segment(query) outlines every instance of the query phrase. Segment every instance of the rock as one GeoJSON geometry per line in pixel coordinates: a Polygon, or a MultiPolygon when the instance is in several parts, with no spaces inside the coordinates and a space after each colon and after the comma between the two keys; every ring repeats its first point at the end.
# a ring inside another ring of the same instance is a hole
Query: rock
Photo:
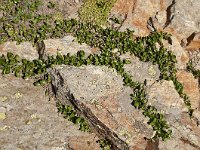
{"type": "Polygon", "coordinates": [[[147,91],[148,95],[149,103],[154,106],[159,110],[168,114],[171,114],[168,116],[173,116],[179,118],[180,118],[181,110],[185,107],[184,104],[183,100],[181,99],[179,95],[175,89],[174,85],[172,81],[163,81],[159,82],[156,82],[153,84],[147,87],[147,91]]]}
{"type": "Polygon", "coordinates": [[[194,52],[189,52],[191,63],[192,61],[192,66],[193,66],[195,70],[200,70],[200,51],[192,51],[194,52]]]}
{"type": "MultiPolygon", "coordinates": [[[[188,114],[185,111],[186,106],[184,105],[183,100],[184,99],[180,98],[174,87],[173,83],[170,81],[162,81],[164,82],[159,82],[155,83],[149,87],[148,91],[148,95],[149,103],[154,106],[165,115],[166,119],[169,123],[169,124],[172,129],[172,136],[169,140],[165,141],[166,142],[160,140],[158,145],[159,149],[164,150],[182,149],[195,150],[200,149],[199,144],[200,140],[199,131],[200,133],[200,128],[197,126],[200,120],[199,119],[199,115],[198,117],[199,112],[195,111],[195,115],[196,121],[190,119],[188,114]]],[[[192,103],[192,107],[194,107],[194,103],[192,103]]],[[[190,100],[192,101],[191,97],[190,100]]]]}
{"type": "MultiPolygon", "coordinates": [[[[163,113],[170,125],[173,131],[172,138],[164,142],[160,140],[153,142],[144,140],[144,137],[151,137],[153,134],[153,129],[147,123],[148,119],[143,116],[141,111],[134,108],[131,104],[130,95],[133,91],[129,88],[123,86],[122,78],[112,69],[106,67],[88,66],[83,66],[78,68],[66,66],[60,66],[55,68],[51,73],[53,80],[52,86],[55,93],[55,100],[67,104],[73,105],[79,114],[88,120],[94,132],[90,134],[79,131],[77,126],[63,119],[62,115],[57,115],[57,109],[53,100],[49,101],[49,97],[44,97],[44,89],[41,87],[32,87],[33,80],[26,81],[9,75],[5,76],[0,75],[0,144],[2,149],[46,149],[50,150],[73,149],[77,150],[82,149],[88,150],[92,149],[96,150],[99,149],[98,138],[108,138],[116,149],[151,150],[151,149],[170,150],[178,149],[183,150],[195,150],[200,149],[200,126],[199,103],[200,97],[198,79],[194,79],[193,75],[185,71],[187,62],[191,59],[196,70],[200,68],[199,61],[199,47],[200,18],[199,14],[200,2],[196,0],[191,1],[185,0],[180,1],[176,0],[118,0],[112,9],[110,15],[122,19],[122,24],[117,26],[118,30],[123,32],[127,28],[135,30],[134,36],[145,36],[155,30],[168,32],[172,34],[172,44],[165,43],[166,48],[175,54],[178,62],[176,66],[178,70],[177,76],[179,81],[184,84],[184,91],[189,95],[194,111],[194,118],[191,120],[186,112],[187,109],[174,87],[172,81],[159,81],[160,72],[157,65],[141,62],[137,58],[128,56],[132,63],[125,65],[125,70],[133,76],[133,80],[145,83],[145,87],[149,103],[163,113]]],[[[79,44],[74,37],[68,35],[59,39],[48,39],[44,40],[47,55],[56,55],[57,52],[64,54],[70,53],[73,54],[80,50],[84,50],[87,55],[100,52],[98,48],[92,48],[85,44],[79,44]]],[[[0,55],[8,52],[12,52],[30,60],[39,58],[36,48],[32,46],[32,43],[26,42],[16,46],[16,42],[6,42],[0,46],[0,55]]],[[[83,1],[81,0],[52,0],[61,13],[56,12],[54,18],[78,18],[78,10],[83,1]]],[[[39,11],[43,12],[47,8],[43,8],[39,11]]],[[[45,4],[50,1],[44,1],[45,4]]]]}
{"type": "Polygon", "coordinates": [[[200,103],[200,94],[198,84],[198,79],[195,79],[193,75],[191,74],[193,73],[189,73],[185,71],[178,71],[177,73],[177,77],[179,81],[183,84],[184,88],[184,92],[189,96],[192,106],[192,108],[197,109],[195,108],[199,109],[200,103]]]}
{"type": "Polygon", "coordinates": [[[16,42],[7,42],[1,45],[0,46],[0,55],[4,54],[5,56],[7,53],[8,52],[13,52],[11,53],[18,54],[20,57],[25,58],[30,60],[37,59],[38,59],[39,56],[37,51],[35,47],[33,47],[33,44],[29,42],[24,42],[18,45],[17,46],[16,42]]]}
{"type": "Polygon", "coordinates": [[[130,58],[132,57],[128,58],[131,60],[131,64],[126,64],[124,68],[125,68],[125,71],[130,73],[132,76],[134,81],[138,81],[142,83],[144,83],[145,79],[149,81],[152,80],[154,81],[159,79],[160,73],[159,68],[158,70],[158,65],[153,65],[153,64],[149,62],[143,62],[138,60],[140,59],[136,58],[130,58]]]}
{"type": "Polygon", "coordinates": [[[67,36],[66,36],[60,39],[50,39],[44,40],[46,50],[45,48],[45,50],[47,55],[56,55],[58,53],[63,53],[61,54],[66,55],[68,53],[72,54],[76,54],[78,51],[83,50],[85,51],[86,55],[88,55],[92,53],[98,53],[98,51],[95,51],[87,45],[83,43],[84,44],[79,44],[76,40],[76,38],[70,35],[69,35],[67,36]]]}
{"type": "Polygon", "coordinates": [[[191,33],[200,31],[200,23],[199,25],[200,19],[199,11],[200,5],[200,1],[196,0],[193,1],[183,0],[182,1],[174,0],[173,7],[170,7],[172,8],[168,10],[168,14],[171,18],[169,25],[166,28],[166,30],[170,29],[175,31],[180,37],[180,39],[186,38],[190,36],[191,34],[191,33]]]}
{"type": "Polygon", "coordinates": [[[192,62],[193,67],[197,70],[200,70],[200,32],[194,32],[191,36],[186,39],[185,38],[185,43],[186,43],[184,48],[188,51],[190,59],[192,62]]]}
{"type": "Polygon", "coordinates": [[[121,26],[120,30],[126,30],[126,28],[135,30],[135,36],[143,36],[149,34],[150,31],[157,29],[158,31],[163,30],[173,34],[178,38],[178,41],[180,41],[184,38],[188,38],[193,32],[199,32],[200,30],[199,20],[198,13],[200,5],[200,2],[196,0],[192,1],[183,0],[185,1],[169,0],[164,0],[166,1],[160,0],[154,1],[146,0],[148,1],[140,0],[118,0],[112,9],[111,14],[115,16],[124,16],[124,20],[121,26]]]}
{"type": "Polygon", "coordinates": [[[2,120],[6,119],[6,114],[4,112],[0,112],[0,120],[2,120]]]}
{"type": "Polygon", "coordinates": [[[186,39],[184,40],[186,40],[185,45],[185,49],[188,51],[196,51],[194,50],[198,51],[200,48],[200,32],[194,32],[186,39]]]}
{"type": "Polygon", "coordinates": [[[68,148],[71,149],[78,150],[82,149],[80,150],[100,150],[100,148],[98,144],[98,143],[92,141],[96,141],[98,140],[97,136],[96,138],[91,136],[90,137],[82,136],[83,137],[79,136],[75,137],[74,135],[74,137],[70,137],[69,140],[68,148]]]}
{"type": "Polygon", "coordinates": [[[51,0],[51,2],[55,4],[55,8],[53,9],[47,9],[47,7],[44,7],[49,5],[48,4],[49,1],[41,1],[43,2],[43,6],[41,7],[40,7],[39,11],[43,13],[54,14],[54,17],[58,19],[69,19],[74,18],[78,19],[78,10],[81,6],[83,4],[79,1],[81,0],[51,0]]]}
{"type": "Polygon", "coordinates": [[[151,127],[146,124],[147,120],[141,113],[140,111],[135,109],[131,104],[130,98],[131,90],[123,86],[123,82],[119,75],[112,69],[105,67],[85,66],[77,68],[73,67],[68,67],[66,66],[61,69],[57,68],[56,70],[52,72],[53,80],[53,87],[57,100],[64,104],[70,104],[74,106],[77,110],[81,114],[88,120],[95,133],[101,137],[105,137],[110,140],[114,147],[121,149],[128,149],[128,147],[137,147],[141,149],[145,149],[146,142],[142,137],[148,137],[152,136],[152,131],[151,127]],[[138,143],[144,143],[139,146],[138,143]]]}
{"type": "Polygon", "coordinates": [[[175,55],[177,60],[176,67],[178,69],[186,69],[186,64],[187,64],[189,60],[189,56],[187,52],[187,51],[184,50],[184,48],[182,48],[180,43],[176,37],[175,36],[171,36],[172,42],[170,45],[169,43],[165,44],[165,46],[168,50],[172,51],[174,55],[175,55]]]}
{"type": "Polygon", "coordinates": [[[1,97],[7,97],[7,99],[3,101],[0,101],[1,111],[4,113],[0,113],[0,141],[1,149],[5,149],[8,150],[20,148],[24,150],[27,149],[40,149],[47,150],[55,148],[63,147],[67,150],[67,145],[71,145],[72,148],[77,146],[69,142],[73,141],[70,139],[82,139],[86,141],[81,144],[84,145],[89,149],[99,149],[99,145],[95,140],[97,139],[94,134],[90,134],[79,131],[77,126],[74,125],[63,118],[62,115],[58,115],[56,106],[53,100],[49,101],[49,97],[45,97],[44,90],[42,87],[34,87],[32,79],[28,81],[14,77],[11,75],[4,76],[0,75],[0,93],[1,97]],[[86,142],[87,140],[90,145],[85,145],[86,142]]]}
{"type": "MultiPolygon", "coordinates": [[[[155,16],[156,13],[160,11],[165,11],[166,9],[170,4],[171,0],[167,0],[163,1],[163,0],[152,1],[148,0],[149,1],[143,0],[118,0],[112,9],[111,12],[112,15],[117,15],[124,16],[124,20],[125,19],[120,29],[121,31],[126,30],[126,28],[132,29],[136,32],[133,33],[137,36],[141,36],[148,35],[150,31],[147,27],[147,22],[151,16],[152,17],[155,16]]],[[[162,16],[165,17],[165,15],[162,16]]]]}

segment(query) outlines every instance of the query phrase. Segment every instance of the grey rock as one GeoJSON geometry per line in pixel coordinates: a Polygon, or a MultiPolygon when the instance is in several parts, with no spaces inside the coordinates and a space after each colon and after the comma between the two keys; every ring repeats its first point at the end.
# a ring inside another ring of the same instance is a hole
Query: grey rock
{"type": "Polygon", "coordinates": [[[170,14],[172,17],[171,21],[168,27],[174,28],[176,32],[181,35],[185,37],[189,37],[191,34],[191,33],[195,32],[200,31],[200,14],[199,16],[200,1],[196,0],[189,0],[191,1],[185,0],[180,1],[178,0],[174,0],[174,2],[173,9],[170,9],[170,14]]]}
{"type": "Polygon", "coordinates": [[[69,142],[71,138],[86,138],[84,146],[86,146],[87,140],[91,142],[91,146],[82,148],[88,149],[89,148],[93,149],[95,144],[96,149],[98,149],[98,145],[93,137],[96,135],[82,132],[78,130],[78,126],[75,126],[71,123],[66,120],[60,115],[57,113],[57,109],[54,100],[49,101],[49,97],[45,97],[44,90],[42,87],[33,87],[33,80],[26,81],[22,79],[18,79],[14,77],[9,75],[4,77],[1,74],[0,79],[0,96],[4,98],[4,101],[0,101],[1,108],[0,112],[5,112],[6,116],[5,120],[0,120],[0,141],[1,149],[11,150],[19,148],[24,149],[39,149],[48,150],[54,147],[58,147],[63,145],[69,142]],[[13,108],[10,110],[6,109],[8,106],[13,108]]]}
{"type": "MultiPolygon", "coordinates": [[[[129,88],[124,88],[122,80],[118,74],[112,69],[106,67],[84,66],[77,68],[73,67],[69,67],[57,68],[51,73],[54,78],[52,83],[53,85],[53,90],[55,94],[57,100],[64,104],[70,104],[74,106],[89,122],[95,133],[101,137],[105,137],[112,142],[114,147],[122,149],[126,149],[130,147],[138,146],[137,142],[143,139],[144,135],[149,137],[152,135],[152,131],[151,127],[146,124],[147,120],[142,114],[131,105],[130,97],[131,91],[129,88]]],[[[144,143],[143,148],[145,148],[145,140],[144,143]]]]}

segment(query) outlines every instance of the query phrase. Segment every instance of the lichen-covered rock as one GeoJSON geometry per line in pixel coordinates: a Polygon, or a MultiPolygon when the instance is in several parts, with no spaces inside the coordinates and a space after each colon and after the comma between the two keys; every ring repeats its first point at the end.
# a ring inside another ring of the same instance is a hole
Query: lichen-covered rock
{"type": "Polygon", "coordinates": [[[189,73],[185,71],[178,71],[177,74],[178,80],[182,83],[183,83],[185,93],[190,97],[191,105],[192,103],[192,108],[197,109],[199,109],[200,103],[200,94],[198,84],[198,79],[195,79],[193,75],[191,74],[193,73],[189,73]]]}
{"type": "MultiPolygon", "coordinates": [[[[147,27],[147,23],[150,17],[151,17],[155,16],[157,12],[164,11],[166,11],[167,8],[170,4],[171,0],[167,0],[163,1],[164,0],[153,0],[155,1],[149,0],[118,0],[111,11],[111,14],[117,16],[123,16],[124,18],[123,24],[121,25],[120,30],[126,30],[126,28],[132,29],[135,30],[135,35],[140,36],[148,35],[150,31],[147,27]]],[[[163,20],[166,22],[166,16],[166,12],[162,14],[162,17],[165,17],[163,20]]]]}
{"type": "MultiPolygon", "coordinates": [[[[196,150],[200,148],[198,145],[199,145],[200,140],[199,131],[200,133],[199,123],[200,119],[198,115],[200,111],[195,111],[195,115],[194,115],[196,119],[192,120],[189,117],[186,106],[185,106],[182,98],[180,98],[171,81],[161,81],[163,82],[158,82],[153,84],[148,87],[148,94],[149,102],[153,105],[159,110],[164,113],[166,118],[169,123],[171,128],[172,128],[172,136],[169,140],[165,141],[167,142],[159,141],[159,149],[164,150],[172,150],[177,148],[178,149],[183,150],[187,149],[188,150],[196,150]]],[[[191,100],[192,106],[193,108],[197,108],[193,105],[198,105],[199,103],[199,98],[194,101],[194,97],[191,96],[191,100]]],[[[198,98],[199,96],[198,89],[196,95],[198,98]]],[[[191,90],[189,93],[192,94],[191,90]]]]}
{"type": "Polygon", "coordinates": [[[92,48],[89,48],[91,47],[87,45],[83,43],[84,44],[79,44],[76,40],[76,38],[70,35],[66,36],[60,39],[50,39],[44,40],[45,46],[45,50],[47,55],[56,55],[58,53],[62,53],[60,54],[66,55],[68,53],[72,54],[76,54],[77,52],[81,50],[85,51],[86,55],[93,53],[95,53],[92,48]]]}
{"type": "Polygon", "coordinates": [[[53,87],[57,100],[62,102],[64,105],[69,103],[74,104],[87,119],[90,123],[96,133],[103,137],[105,137],[111,141],[117,148],[122,149],[126,149],[129,147],[137,147],[143,149],[145,148],[146,142],[143,137],[152,137],[152,131],[151,127],[146,124],[147,120],[141,113],[140,111],[135,109],[131,104],[130,95],[132,91],[128,88],[124,88],[122,80],[120,77],[114,70],[106,67],[84,66],[79,68],[71,67],[63,67],[62,69],[58,68],[52,72],[53,80],[53,87]],[[137,145],[142,142],[144,145],[137,145]],[[98,120],[94,119],[98,117],[98,120]]]}
{"type": "Polygon", "coordinates": [[[99,146],[96,142],[97,139],[94,134],[90,134],[79,131],[77,126],[74,125],[63,118],[62,115],[58,115],[56,106],[54,100],[49,101],[49,98],[45,96],[45,90],[41,87],[34,87],[31,80],[27,81],[8,75],[4,77],[0,75],[0,127],[0,149],[9,150],[20,148],[24,150],[29,149],[55,150],[57,148],[68,149],[68,147],[79,150],[83,146],[83,150],[94,149],[99,150],[99,146]],[[77,144],[71,143],[72,139],[79,139],[86,139],[81,142],[81,140],[77,144]],[[89,144],[87,144],[87,140],[89,144]]]}
{"type": "Polygon", "coordinates": [[[192,1],[184,0],[181,1],[177,0],[173,0],[171,8],[167,12],[170,17],[169,23],[167,27],[166,28],[173,30],[180,36],[180,39],[186,38],[190,36],[193,32],[197,32],[200,31],[200,23],[199,25],[200,19],[199,11],[200,5],[200,1],[196,0],[192,1]]]}
{"type": "Polygon", "coordinates": [[[7,42],[5,43],[0,45],[0,55],[4,54],[5,55],[8,53],[6,52],[11,52],[15,54],[17,54],[21,57],[24,58],[31,60],[36,59],[38,59],[39,56],[37,51],[35,46],[34,48],[33,45],[33,44],[29,42],[24,42],[20,44],[16,44],[16,42],[7,42]]]}

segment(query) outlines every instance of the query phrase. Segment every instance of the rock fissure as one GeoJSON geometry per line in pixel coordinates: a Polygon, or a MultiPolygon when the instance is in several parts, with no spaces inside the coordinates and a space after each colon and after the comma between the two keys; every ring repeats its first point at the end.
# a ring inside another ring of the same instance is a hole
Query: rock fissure
{"type": "Polygon", "coordinates": [[[174,17],[174,9],[176,2],[176,0],[172,0],[171,6],[170,4],[166,10],[167,15],[166,13],[167,16],[164,28],[163,29],[167,28],[170,24],[172,21],[174,17]]]}
{"type": "Polygon", "coordinates": [[[190,145],[196,149],[200,150],[200,147],[189,140],[183,137],[180,138],[180,139],[182,142],[190,145]]]}

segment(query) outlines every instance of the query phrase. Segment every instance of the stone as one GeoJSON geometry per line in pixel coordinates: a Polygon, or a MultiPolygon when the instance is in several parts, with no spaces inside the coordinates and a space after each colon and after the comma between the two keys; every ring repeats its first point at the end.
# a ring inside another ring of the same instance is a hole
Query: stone
{"type": "MultiPolygon", "coordinates": [[[[147,23],[150,17],[151,17],[155,16],[157,12],[164,11],[166,10],[171,1],[169,0],[164,0],[166,1],[160,0],[156,0],[152,1],[148,0],[118,0],[112,9],[111,12],[112,15],[117,15],[124,16],[124,20],[120,28],[121,31],[127,30],[125,29],[127,28],[135,30],[134,35],[139,36],[144,36],[149,34],[150,32],[150,31],[147,27],[147,23]]],[[[162,16],[165,17],[165,15],[162,16]]],[[[162,19],[165,20],[165,18],[162,19]]]]}
{"type": "Polygon", "coordinates": [[[189,96],[192,106],[192,108],[197,109],[199,109],[200,103],[200,94],[198,84],[198,79],[195,79],[193,75],[191,74],[193,73],[189,73],[185,71],[178,71],[177,74],[178,81],[179,81],[183,84],[184,90],[185,93],[189,96]]]}
{"type": "Polygon", "coordinates": [[[175,89],[174,85],[172,81],[163,81],[159,82],[156,82],[151,85],[147,87],[147,91],[148,95],[149,103],[154,106],[159,110],[166,113],[170,113],[170,116],[175,116],[178,118],[180,118],[181,110],[182,109],[185,107],[183,101],[180,97],[176,90],[175,89]]]}
{"type": "Polygon", "coordinates": [[[0,112],[0,120],[2,120],[6,119],[6,114],[4,112],[0,112]]]}
{"type": "Polygon", "coordinates": [[[37,59],[38,59],[39,56],[37,51],[35,47],[33,47],[33,44],[29,42],[24,42],[18,45],[17,46],[16,42],[7,42],[1,45],[0,46],[0,55],[4,54],[5,56],[7,53],[8,52],[12,52],[14,54],[18,54],[20,57],[25,58],[30,60],[37,59]]]}
{"type": "Polygon", "coordinates": [[[94,51],[94,49],[90,48],[91,47],[85,44],[86,43],[80,44],[76,41],[76,38],[70,35],[69,35],[67,36],[66,36],[60,39],[50,39],[44,40],[45,46],[45,50],[47,55],[56,55],[58,53],[62,53],[60,54],[66,55],[68,53],[72,54],[76,54],[77,52],[81,50],[85,51],[86,55],[90,55],[89,54],[98,52],[99,51],[94,51]]]}
{"type": "Polygon", "coordinates": [[[176,68],[179,69],[186,69],[186,64],[188,63],[189,59],[189,54],[187,53],[188,52],[183,49],[185,48],[182,48],[180,43],[177,38],[178,37],[172,36],[171,35],[172,43],[173,44],[168,44],[170,43],[165,44],[165,47],[169,50],[173,52],[173,53],[176,57],[177,61],[176,68]]]}
{"type": "MultiPolygon", "coordinates": [[[[25,80],[17,78],[12,75],[8,75],[4,76],[0,75],[0,92],[4,97],[8,98],[4,101],[0,101],[0,106],[6,109],[0,109],[4,112],[0,114],[0,141],[1,149],[15,149],[19,148],[24,149],[39,149],[48,150],[53,148],[62,146],[66,149],[72,138],[77,139],[83,139],[91,144],[86,147],[89,149],[94,149],[94,147],[98,148],[99,147],[95,140],[97,139],[94,134],[90,134],[82,132],[78,130],[78,126],[75,126],[70,122],[63,118],[63,116],[57,113],[57,109],[54,100],[49,101],[49,99],[44,93],[45,89],[41,87],[33,87],[33,80],[25,80]],[[17,98],[14,95],[17,93],[21,93],[24,95],[17,98]],[[7,107],[12,107],[12,109],[7,109],[7,107]]],[[[82,145],[85,145],[83,141],[82,145]]]]}
{"type": "Polygon", "coordinates": [[[200,6],[200,2],[197,0],[192,1],[184,0],[180,1],[176,0],[174,0],[173,6],[170,10],[169,8],[168,14],[172,17],[171,18],[169,25],[166,28],[166,30],[171,28],[172,29],[179,35],[180,39],[186,38],[190,36],[192,32],[199,32],[200,30],[200,23],[199,25],[200,19],[199,10],[200,6]]]}
{"type": "MultiPolygon", "coordinates": [[[[112,69],[107,67],[83,66],[78,68],[66,66],[59,66],[52,70],[51,74],[54,78],[52,86],[56,95],[55,102],[53,97],[44,96],[44,88],[32,86],[33,79],[28,80],[18,79],[11,75],[4,76],[0,75],[0,144],[2,149],[42,149],[46,150],[77,149],[93,150],[100,149],[99,144],[95,142],[100,138],[108,138],[114,145],[114,147],[121,146],[119,149],[148,150],[154,149],[167,150],[195,150],[200,149],[200,106],[200,96],[198,79],[195,79],[191,73],[186,72],[186,65],[189,60],[193,62],[195,69],[199,69],[200,51],[199,36],[200,28],[199,24],[200,20],[199,14],[200,2],[196,0],[191,1],[185,0],[180,1],[176,0],[117,0],[111,11],[110,16],[118,18],[123,22],[115,28],[124,31],[128,28],[134,30],[134,36],[145,36],[155,30],[167,32],[172,34],[172,44],[163,41],[166,48],[175,54],[178,62],[176,66],[178,70],[177,75],[178,79],[184,86],[184,91],[190,98],[192,106],[194,109],[194,116],[191,120],[187,112],[187,108],[175,89],[173,83],[170,81],[159,80],[160,72],[157,65],[153,65],[148,62],[141,62],[138,58],[127,56],[125,57],[131,60],[131,64],[125,65],[125,70],[131,74],[134,81],[145,83],[145,87],[149,104],[156,107],[159,111],[163,113],[173,132],[171,139],[164,141],[158,141],[152,142],[144,140],[144,137],[151,137],[153,134],[153,129],[147,123],[148,119],[143,116],[141,111],[134,108],[131,104],[130,95],[133,91],[129,88],[123,86],[122,78],[112,69]],[[79,131],[77,126],[66,120],[58,113],[55,104],[58,101],[75,106],[79,114],[88,120],[94,132],[90,134],[79,131]]],[[[80,50],[84,50],[86,55],[93,54],[98,54],[101,50],[84,44],[79,44],[73,36],[69,35],[59,39],[48,39],[44,40],[47,55],[56,55],[57,53],[68,54],[66,53],[74,54],[80,50]]],[[[30,60],[39,58],[36,48],[30,42],[24,42],[19,45],[14,42],[6,42],[0,46],[0,55],[8,52],[12,52],[30,60]]],[[[78,9],[82,6],[83,0],[52,0],[61,13],[55,12],[54,19],[65,18],[78,18],[78,9]]],[[[41,8],[42,13],[47,8],[41,8]]]]}
{"type": "MultiPolygon", "coordinates": [[[[148,95],[149,103],[154,106],[161,112],[165,115],[166,119],[169,123],[170,126],[172,130],[172,136],[169,140],[165,141],[166,142],[160,140],[158,145],[159,149],[165,150],[182,149],[190,149],[195,150],[200,148],[198,145],[199,145],[200,139],[199,133],[200,131],[198,125],[200,120],[199,115],[199,111],[195,110],[194,114],[195,118],[195,120],[189,118],[189,116],[185,108],[186,107],[183,102],[183,99],[181,99],[175,89],[172,81],[161,81],[163,82],[159,82],[155,83],[149,87],[148,91],[148,95]]],[[[192,107],[194,108],[194,103],[192,103],[192,107]]],[[[192,101],[191,97],[190,100],[192,101]]]]}
{"type": "Polygon", "coordinates": [[[189,52],[190,59],[192,63],[192,67],[193,66],[195,70],[200,70],[200,52],[198,49],[197,51],[189,52]]]}
{"type": "Polygon", "coordinates": [[[79,150],[79,149],[84,150],[89,150],[87,149],[95,150],[99,150],[99,145],[96,141],[99,139],[96,137],[84,137],[86,136],[80,137],[74,137],[76,136],[69,138],[68,148],[70,149],[79,150]],[[92,141],[94,142],[91,142],[92,141]]]}
{"type": "Polygon", "coordinates": [[[145,148],[146,142],[145,140],[141,141],[144,137],[148,137],[152,136],[152,130],[149,125],[146,124],[147,120],[141,113],[140,111],[135,109],[131,104],[130,98],[131,90],[123,86],[123,82],[119,75],[115,71],[104,66],[103,67],[93,66],[85,66],[77,68],[75,67],[68,67],[66,66],[61,69],[57,68],[52,72],[53,80],[52,84],[53,84],[54,93],[57,100],[64,104],[73,105],[77,110],[81,114],[87,119],[95,133],[101,137],[105,137],[110,140],[114,147],[121,149],[126,149],[129,147],[138,147],[138,142],[142,142],[144,144],[140,146],[141,150],[145,148]],[[98,103],[99,107],[90,102],[95,100],[98,103]],[[105,89],[106,85],[109,85],[110,89],[105,89]]]}
{"type": "Polygon", "coordinates": [[[143,62],[141,61],[137,58],[126,57],[127,60],[128,58],[131,62],[131,64],[125,64],[124,67],[126,72],[130,73],[130,75],[132,75],[134,81],[138,81],[142,83],[144,83],[145,79],[149,81],[152,80],[154,81],[159,79],[160,73],[159,68],[158,70],[158,65],[153,65],[152,63],[148,62],[143,62]]]}

